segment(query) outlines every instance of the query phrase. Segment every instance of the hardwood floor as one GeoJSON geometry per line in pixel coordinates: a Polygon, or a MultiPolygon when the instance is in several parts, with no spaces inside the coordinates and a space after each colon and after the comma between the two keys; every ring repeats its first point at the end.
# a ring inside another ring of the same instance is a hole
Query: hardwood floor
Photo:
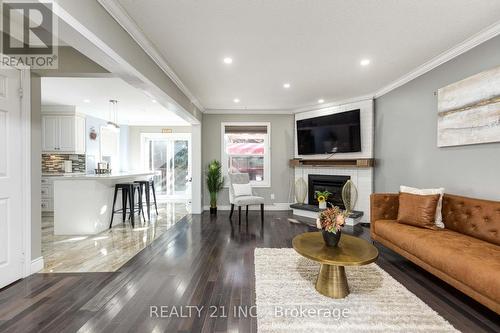
{"type": "MultiPolygon", "coordinates": [[[[37,274],[16,283],[0,291],[0,332],[222,332],[255,332],[257,328],[256,318],[224,316],[223,309],[230,309],[239,305],[251,307],[255,301],[253,250],[257,247],[291,247],[291,240],[295,235],[309,230],[308,225],[288,223],[289,212],[266,212],[265,227],[261,230],[259,211],[251,211],[247,228],[244,216],[240,228],[234,215],[232,227],[228,220],[228,212],[219,212],[218,218],[212,218],[207,214],[186,217],[144,249],[116,272],[108,273],[75,273],[37,274]],[[187,306],[204,306],[200,314],[193,308],[191,317],[183,318],[176,317],[162,318],[150,317],[151,306],[167,306],[163,314],[172,314],[173,306],[183,306],[185,312],[178,315],[187,315],[187,306]]],[[[379,246],[380,254],[377,264],[424,301],[462,332],[500,332],[500,324],[495,314],[394,253],[379,246]]],[[[350,231],[368,240],[370,232],[366,227],[350,231]]]]}

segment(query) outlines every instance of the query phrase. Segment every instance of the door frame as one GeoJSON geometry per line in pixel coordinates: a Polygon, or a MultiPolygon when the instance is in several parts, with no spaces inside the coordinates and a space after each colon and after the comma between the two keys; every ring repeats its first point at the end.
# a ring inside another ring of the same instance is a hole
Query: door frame
{"type": "Polygon", "coordinates": [[[21,148],[22,162],[21,181],[22,185],[21,190],[21,203],[22,207],[21,212],[22,229],[23,237],[23,250],[24,248],[23,258],[24,262],[23,277],[26,277],[36,272],[32,270],[31,245],[32,237],[31,226],[31,216],[32,212],[31,207],[32,200],[31,199],[31,122],[31,72],[29,67],[18,68],[21,72],[21,87],[22,91],[21,106],[21,148]]]}
{"type": "Polygon", "coordinates": [[[32,201],[31,194],[31,126],[31,72],[29,67],[25,66],[12,67],[12,69],[19,71],[20,81],[19,93],[20,103],[20,127],[15,129],[20,131],[20,143],[19,148],[21,151],[21,185],[20,190],[21,210],[19,214],[21,226],[22,249],[21,260],[22,269],[20,278],[24,278],[36,272],[32,269],[31,246],[32,231],[31,220],[32,211],[31,206],[32,201]]]}
{"type": "Polygon", "coordinates": [[[141,165],[143,169],[147,170],[146,157],[148,152],[145,144],[147,139],[155,138],[156,139],[166,139],[177,140],[175,139],[183,140],[183,139],[188,141],[188,148],[189,152],[188,157],[188,163],[191,179],[191,191],[190,198],[187,199],[192,202],[194,194],[192,189],[193,179],[193,159],[194,159],[192,146],[192,133],[187,132],[169,133],[153,133],[141,132],[140,137],[141,165]]]}

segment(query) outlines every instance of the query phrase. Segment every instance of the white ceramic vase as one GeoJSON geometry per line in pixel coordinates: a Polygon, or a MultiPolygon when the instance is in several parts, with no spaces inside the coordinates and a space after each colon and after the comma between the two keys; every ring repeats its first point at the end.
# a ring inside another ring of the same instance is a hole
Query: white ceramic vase
{"type": "Polygon", "coordinates": [[[323,202],[319,202],[319,209],[326,209],[327,207],[327,202],[325,201],[321,201],[323,202]]]}
{"type": "Polygon", "coordinates": [[[307,193],[307,185],[304,179],[301,177],[296,180],[295,185],[295,198],[298,204],[304,204],[305,202],[306,197],[307,193]]]}

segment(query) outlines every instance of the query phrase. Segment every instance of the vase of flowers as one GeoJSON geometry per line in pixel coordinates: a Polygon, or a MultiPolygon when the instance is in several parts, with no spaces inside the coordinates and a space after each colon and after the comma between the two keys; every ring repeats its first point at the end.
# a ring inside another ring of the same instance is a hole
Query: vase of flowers
{"type": "Polygon", "coordinates": [[[327,201],[328,197],[332,194],[328,191],[326,190],[324,191],[316,191],[315,193],[315,197],[318,201],[320,210],[321,209],[326,209],[327,207],[327,201]]]}
{"type": "Polygon", "coordinates": [[[337,246],[340,240],[341,234],[341,230],[345,223],[345,212],[342,212],[339,207],[333,206],[321,212],[317,221],[317,227],[321,230],[324,241],[326,246],[333,247],[337,246]]]}

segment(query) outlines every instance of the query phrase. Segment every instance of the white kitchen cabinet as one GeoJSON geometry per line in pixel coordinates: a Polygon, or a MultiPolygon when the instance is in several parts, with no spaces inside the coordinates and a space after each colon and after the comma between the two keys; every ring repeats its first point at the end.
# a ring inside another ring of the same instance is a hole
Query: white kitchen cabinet
{"type": "Polygon", "coordinates": [[[58,130],[59,126],[58,124],[59,118],[56,116],[42,116],[42,151],[52,151],[57,150],[58,144],[58,130]]]}
{"type": "Polygon", "coordinates": [[[62,114],[64,113],[56,114],[42,113],[42,151],[45,153],[60,153],[83,154],[85,153],[85,117],[75,113],[62,114]]]}

